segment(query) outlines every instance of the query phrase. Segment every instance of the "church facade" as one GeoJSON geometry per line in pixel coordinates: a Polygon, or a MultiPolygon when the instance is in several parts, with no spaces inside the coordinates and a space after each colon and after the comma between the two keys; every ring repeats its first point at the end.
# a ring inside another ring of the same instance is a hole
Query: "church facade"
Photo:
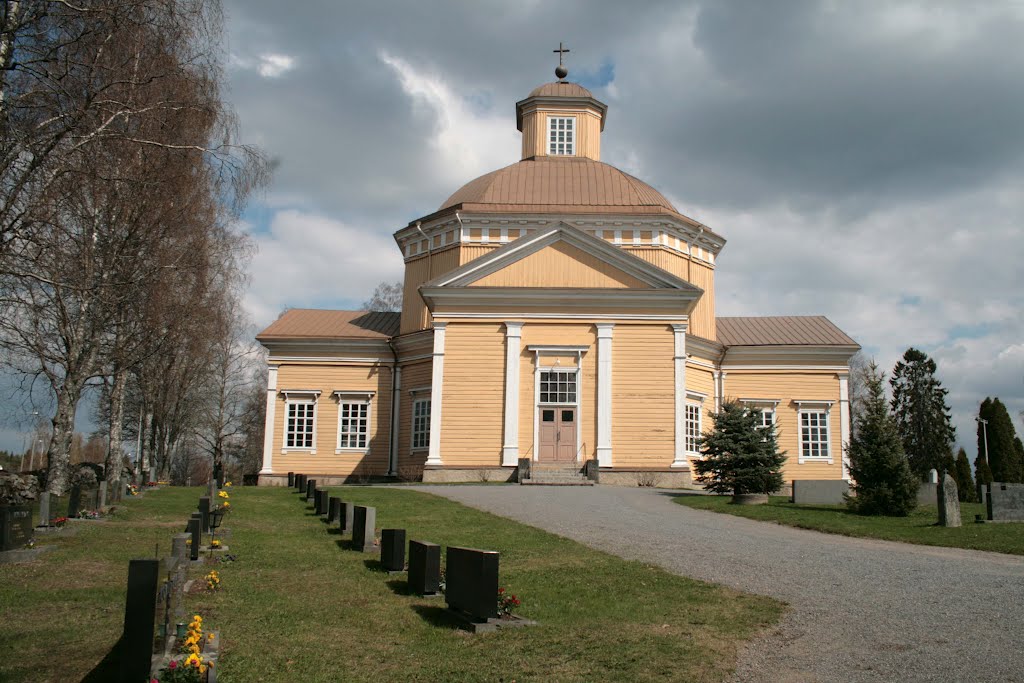
{"type": "Polygon", "coordinates": [[[762,410],[765,422],[774,424],[787,457],[784,479],[845,479],[845,447],[849,438],[848,359],[860,347],[825,317],[719,317],[715,311],[715,269],[726,240],[710,228],[682,214],[655,188],[599,160],[607,107],[582,86],[562,80],[541,86],[515,105],[517,125],[522,134],[522,160],[467,183],[430,214],[409,223],[393,235],[406,263],[402,312],[290,310],[256,337],[270,352],[262,484],[281,484],[291,470],[331,483],[387,476],[428,481],[513,481],[521,464],[595,472],[602,483],[690,485],[698,438],[724,400],[739,400],[762,410]]]}

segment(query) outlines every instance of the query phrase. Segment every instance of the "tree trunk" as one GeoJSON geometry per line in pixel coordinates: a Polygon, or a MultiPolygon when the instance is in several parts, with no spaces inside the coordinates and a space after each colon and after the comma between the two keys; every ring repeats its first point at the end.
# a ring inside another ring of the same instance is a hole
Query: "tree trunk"
{"type": "Polygon", "coordinates": [[[53,431],[47,453],[48,470],[46,490],[51,494],[60,495],[66,491],[70,482],[70,451],[74,430],[75,415],[80,392],[65,385],[57,393],[57,410],[52,422],[53,431]]]}
{"type": "Polygon", "coordinates": [[[110,400],[110,421],[108,439],[108,449],[105,462],[105,474],[107,482],[112,483],[121,477],[123,466],[124,457],[122,449],[122,440],[124,405],[124,401],[127,373],[120,369],[114,371],[110,400]]]}

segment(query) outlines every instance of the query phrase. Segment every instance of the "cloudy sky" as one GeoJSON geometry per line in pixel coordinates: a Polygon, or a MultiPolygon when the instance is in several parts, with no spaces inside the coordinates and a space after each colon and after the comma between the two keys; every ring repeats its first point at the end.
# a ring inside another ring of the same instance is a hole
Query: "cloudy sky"
{"type": "Polygon", "coordinates": [[[261,146],[277,165],[274,183],[247,211],[245,228],[258,246],[245,305],[257,326],[267,325],[285,307],[357,307],[379,281],[401,279],[402,262],[391,232],[434,210],[464,182],[519,159],[514,103],[553,75],[559,41],[566,42],[571,79],[582,83],[610,106],[601,159],[640,177],[667,195],[681,212],[709,225],[728,240],[717,271],[718,313],[725,315],[826,314],[888,369],[908,346],[918,346],[936,359],[954,411],[959,440],[974,455],[976,405],[988,394],[1006,401],[1019,431],[1024,407],[1024,134],[1024,5],[1016,2],[599,2],[384,2],[227,0],[230,95],[246,140],[261,146]]]}

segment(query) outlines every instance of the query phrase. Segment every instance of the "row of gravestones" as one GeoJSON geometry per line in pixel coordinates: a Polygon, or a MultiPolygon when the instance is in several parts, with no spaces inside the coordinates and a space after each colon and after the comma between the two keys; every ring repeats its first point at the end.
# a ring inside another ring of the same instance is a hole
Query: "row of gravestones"
{"type": "MultiPolygon", "coordinates": [[[[449,609],[473,632],[492,629],[499,618],[497,602],[499,583],[499,552],[449,546],[446,550],[446,572],[444,594],[449,609]]],[[[375,552],[376,509],[347,502],[316,486],[317,481],[301,474],[288,473],[288,484],[301,494],[299,499],[313,504],[315,514],[324,517],[328,524],[338,523],[342,533],[352,533],[351,549],[362,552],[375,552]]],[[[435,596],[441,593],[441,545],[417,540],[408,540],[408,585],[411,593],[424,596],[435,596]]],[[[392,574],[406,571],[406,531],[402,529],[381,529],[380,558],[382,568],[392,574]]],[[[515,625],[531,623],[523,620],[515,625]]]]}

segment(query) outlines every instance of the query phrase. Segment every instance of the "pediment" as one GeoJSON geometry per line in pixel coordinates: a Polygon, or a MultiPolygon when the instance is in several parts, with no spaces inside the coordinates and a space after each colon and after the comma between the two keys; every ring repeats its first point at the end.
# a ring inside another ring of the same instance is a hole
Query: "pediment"
{"type": "Polygon", "coordinates": [[[606,289],[648,290],[663,289],[699,296],[703,290],[632,254],[561,221],[546,229],[520,238],[423,285],[423,289],[479,287],[510,288],[606,289]]]}

